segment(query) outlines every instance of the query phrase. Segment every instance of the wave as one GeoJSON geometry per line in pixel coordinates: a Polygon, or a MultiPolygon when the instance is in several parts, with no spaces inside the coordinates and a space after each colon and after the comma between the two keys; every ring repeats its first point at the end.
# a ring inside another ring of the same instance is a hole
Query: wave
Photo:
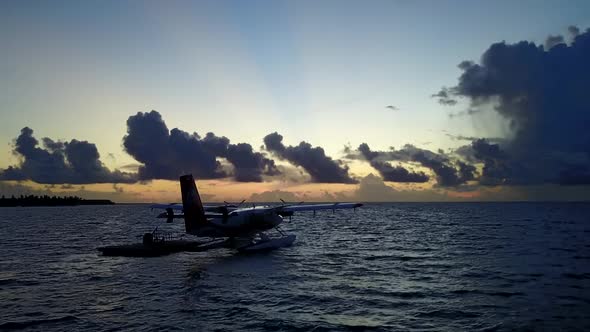
{"type": "Polygon", "coordinates": [[[12,330],[23,329],[29,327],[62,322],[73,321],[79,319],[74,316],[63,316],[63,317],[44,319],[32,320],[20,322],[7,322],[0,325],[0,330],[12,330]]]}
{"type": "Polygon", "coordinates": [[[436,309],[438,310],[425,311],[417,313],[416,316],[420,317],[439,318],[457,319],[466,318],[476,318],[482,315],[479,313],[459,310],[441,309],[436,309]]]}
{"type": "Polygon", "coordinates": [[[456,289],[458,290],[453,290],[449,293],[461,295],[464,294],[478,294],[492,296],[502,297],[506,297],[521,296],[526,295],[525,293],[516,291],[517,292],[501,291],[491,291],[472,289],[456,289]]]}
{"type": "Polygon", "coordinates": [[[575,279],[579,280],[590,279],[590,273],[564,273],[561,275],[567,278],[575,279]]]}

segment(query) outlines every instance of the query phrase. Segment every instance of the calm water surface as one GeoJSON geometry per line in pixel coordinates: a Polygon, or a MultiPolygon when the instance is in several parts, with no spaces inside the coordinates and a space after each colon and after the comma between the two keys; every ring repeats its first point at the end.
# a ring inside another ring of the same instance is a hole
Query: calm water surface
{"type": "Polygon", "coordinates": [[[0,208],[0,330],[79,330],[94,331],[117,330],[223,330],[234,331],[431,330],[435,331],[590,330],[590,204],[559,203],[405,204],[368,205],[355,212],[347,211],[298,214],[284,229],[299,235],[295,246],[267,253],[242,255],[226,249],[201,253],[183,253],[157,258],[103,257],[95,250],[97,246],[139,241],[138,236],[158,225],[165,231],[182,232],[183,223],[166,224],[152,218],[156,214],[144,206],[94,206],[51,208],[0,208]]]}

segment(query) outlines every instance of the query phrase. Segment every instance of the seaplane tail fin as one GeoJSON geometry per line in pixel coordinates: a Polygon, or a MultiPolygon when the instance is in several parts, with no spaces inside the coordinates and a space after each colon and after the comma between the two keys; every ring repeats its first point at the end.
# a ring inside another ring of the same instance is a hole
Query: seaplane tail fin
{"type": "Polygon", "coordinates": [[[184,175],[180,177],[180,182],[184,215],[186,231],[187,233],[191,233],[201,226],[207,223],[203,206],[194,180],[192,175],[184,175]]]}

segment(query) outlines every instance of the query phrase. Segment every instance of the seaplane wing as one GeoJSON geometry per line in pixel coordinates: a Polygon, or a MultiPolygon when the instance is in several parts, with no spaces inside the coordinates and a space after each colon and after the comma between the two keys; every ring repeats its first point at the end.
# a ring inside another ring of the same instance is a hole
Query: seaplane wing
{"type": "Polygon", "coordinates": [[[274,212],[280,215],[284,216],[288,216],[293,215],[294,212],[303,211],[331,210],[342,209],[354,209],[363,205],[364,204],[358,203],[332,203],[328,204],[308,204],[304,205],[300,204],[290,205],[268,206],[261,206],[253,208],[246,208],[238,209],[234,210],[232,214],[248,213],[252,214],[268,212],[274,212]]]}
{"type": "Polygon", "coordinates": [[[291,205],[275,207],[278,211],[285,212],[312,211],[321,210],[351,209],[353,209],[364,205],[360,203],[333,203],[331,204],[318,204],[296,205],[291,205]]]}
{"type": "Polygon", "coordinates": [[[157,203],[159,204],[153,204],[149,206],[152,209],[166,209],[170,208],[174,210],[182,211],[183,209],[183,208],[182,204],[173,204],[175,203],[167,204],[163,204],[157,203]]]}
{"type": "MultiPolygon", "coordinates": [[[[226,210],[230,212],[237,209],[236,205],[229,204],[231,205],[204,205],[203,207],[205,212],[212,213],[223,213],[223,210],[226,210]]],[[[177,211],[183,211],[183,205],[178,203],[174,203],[168,204],[156,203],[158,204],[151,204],[149,207],[152,209],[161,209],[165,210],[170,209],[177,211]]]]}

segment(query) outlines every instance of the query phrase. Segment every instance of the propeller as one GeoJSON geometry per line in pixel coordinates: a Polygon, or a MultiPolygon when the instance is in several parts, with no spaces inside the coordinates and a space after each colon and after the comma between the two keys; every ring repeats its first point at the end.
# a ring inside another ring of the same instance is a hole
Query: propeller
{"type": "Polygon", "coordinates": [[[278,199],[285,205],[300,205],[304,203],[304,201],[302,201],[298,203],[289,203],[284,200],[281,198],[278,199]]]}
{"type": "MultiPolygon", "coordinates": [[[[283,203],[283,205],[276,207],[279,209],[286,206],[299,205],[300,205],[305,202],[303,201],[302,201],[298,203],[289,203],[284,200],[281,198],[278,199],[283,203]]],[[[292,219],[293,213],[292,211],[287,211],[289,212],[279,212],[277,213],[283,217],[289,217],[289,221],[293,220],[292,219]]]]}
{"type": "Polygon", "coordinates": [[[239,203],[236,204],[230,203],[226,201],[224,201],[226,207],[233,207],[237,208],[243,204],[245,201],[246,203],[246,199],[243,200],[239,203]]]}
{"type": "Polygon", "coordinates": [[[246,200],[245,199],[238,203],[236,204],[225,201],[223,201],[225,205],[217,207],[217,211],[222,213],[223,215],[223,221],[224,223],[227,222],[230,210],[228,209],[231,208],[236,209],[240,207],[246,200]]]}

